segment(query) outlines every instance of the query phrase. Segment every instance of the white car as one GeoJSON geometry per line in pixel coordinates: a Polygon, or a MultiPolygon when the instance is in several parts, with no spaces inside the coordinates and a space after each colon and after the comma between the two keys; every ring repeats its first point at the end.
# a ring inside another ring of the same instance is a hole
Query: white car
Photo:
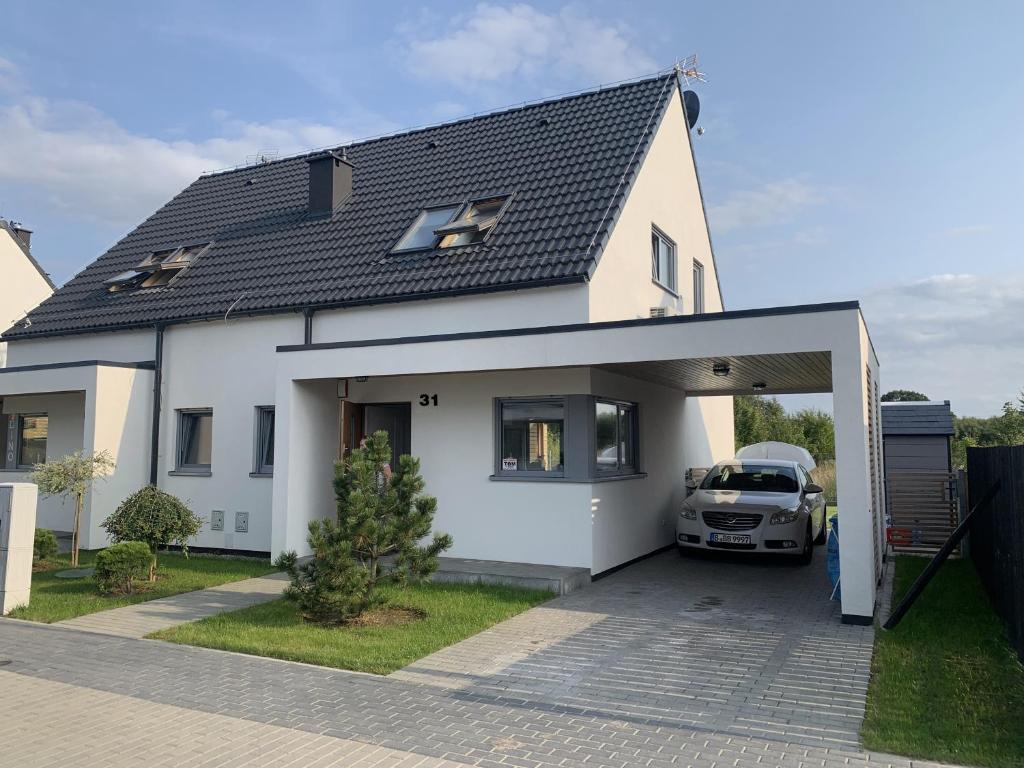
{"type": "Polygon", "coordinates": [[[716,549],[794,555],[804,564],[809,564],[813,557],[813,545],[826,541],[826,504],[823,489],[812,482],[808,471],[797,461],[762,459],[734,459],[716,464],[704,478],[697,489],[684,501],[677,520],[677,545],[682,553],[696,549],[716,549]]]}

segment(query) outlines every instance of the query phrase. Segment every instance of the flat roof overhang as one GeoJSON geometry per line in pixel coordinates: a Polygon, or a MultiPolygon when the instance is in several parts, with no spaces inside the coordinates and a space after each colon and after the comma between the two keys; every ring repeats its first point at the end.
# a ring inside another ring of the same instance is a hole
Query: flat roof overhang
{"type": "Polygon", "coordinates": [[[863,322],[857,301],[621,321],[279,346],[279,371],[288,371],[288,379],[402,375],[561,367],[592,366],[701,395],[768,394],[831,392],[833,387],[832,353],[835,347],[850,343],[863,322]],[[714,375],[715,364],[728,367],[728,375],[714,375]]]}
{"type": "Polygon", "coordinates": [[[39,394],[52,394],[81,391],[88,391],[96,386],[97,372],[103,369],[155,370],[155,363],[151,361],[127,362],[96,360],[82,360],[65,362],[37,364],[0,368],[0,397],[39,394]]]}

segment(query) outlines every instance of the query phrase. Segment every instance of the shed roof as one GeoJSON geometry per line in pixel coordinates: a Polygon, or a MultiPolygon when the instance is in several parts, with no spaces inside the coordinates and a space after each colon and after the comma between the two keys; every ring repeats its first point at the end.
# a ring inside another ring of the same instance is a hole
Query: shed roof
{"type": "Polygon", "coordinates": [[[327,218],[308,213],[308,154],[200,177],[29,314],[28,319],[3,335],[12,338],[137,327],[238,314],[288,311],[310,307],[333,307],[585,281],[593,272],[601,249],[677,83],[674,73],[346,146],[345,155],[354,167],[352,195],[327,218]],[[492,233],[481,243],[448,249],[391,254],[391,249],[425,207],[505,193],[513,197],[492,233]],[[155,252],[189,243],[213,243],[175,282],[161,287],[109,292],[103,281],[132,269],[155,252]]]}
{"type": "Polygon", "coordinates": [[[881,404],[882,435],[901,435],[944,436],[954,434],[953,418],[949,401],[929,401],[925,402],[889,402],[881,404]]]}

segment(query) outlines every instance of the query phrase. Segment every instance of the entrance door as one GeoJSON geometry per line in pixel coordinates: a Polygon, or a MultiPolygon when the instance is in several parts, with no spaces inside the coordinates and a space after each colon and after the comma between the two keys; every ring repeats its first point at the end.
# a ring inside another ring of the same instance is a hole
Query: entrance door
{"type": "Polygon", "coordinates": [[[397,467],[399,455],[411,454],[411,409],[409,403],[399,403],[395,404],[363,404],[362,432],[361,439],[379,430],[387,431],[392,451],[391,467],[397,467]]]}

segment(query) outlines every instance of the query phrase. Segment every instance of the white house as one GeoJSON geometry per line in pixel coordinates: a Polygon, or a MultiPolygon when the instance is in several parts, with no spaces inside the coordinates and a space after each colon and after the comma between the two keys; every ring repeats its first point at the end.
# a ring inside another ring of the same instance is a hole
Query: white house
{"type": "MultiPolygon", "coordinates": [[[[0,218],[0,327],[8,328],[26,316],[28,312],[53,293],[55,287],[50,278],[33,256],[30,249],[32,232],[19,224],[0,218]]],[[[0,340],[0,369],[6,365],[7,345],[0,340]]]]}
{"type": "MultiPolygon", "coordinates": [[[[307,520],[333,513],[332,464],[374,429],[388,429],[398,450],[420,456],[427,487],[440,501],[435,524],[454,536],[453,556],[585,567],[595,575],[672,544],[685,470],[733,456],[732,394],[833,391],[842,505],[843,614],[850,620],[869,620],[880,570],[882,489],[876,421],[878,365],[856,302],[724,313],[682,96],[674,73],[298,157],[202,176],[6,333],[11,366],[0,378],[7,413],[48,415],[47,455],[109,449],[119,461],[115,475],[95,488],[86,503],[84,544],[102,546],[100,523],[124,496],[149,481],[188,500],[206,522],[197,546],[260,552],[304,551],[307,520]]],[[[67,529],[71,512],[48,500],[40,509],[40,525],[67,529]]],[[[6,471],[20,472],[16,449],[6,471]]]]}

